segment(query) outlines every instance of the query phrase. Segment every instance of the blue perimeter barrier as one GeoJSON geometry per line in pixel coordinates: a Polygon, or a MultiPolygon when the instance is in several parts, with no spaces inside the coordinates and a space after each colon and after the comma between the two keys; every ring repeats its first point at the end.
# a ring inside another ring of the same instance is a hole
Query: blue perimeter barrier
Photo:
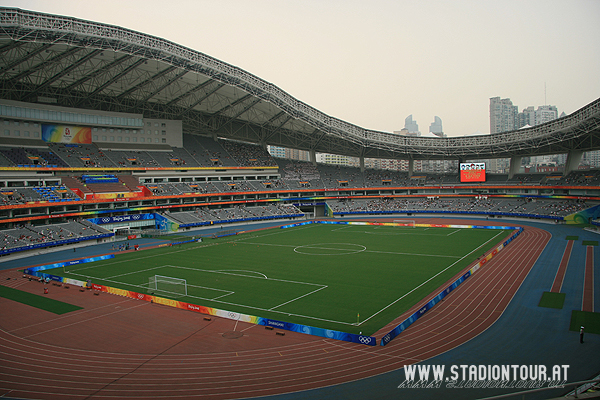
{"type": "Polygon", "coordinates": [[[33,267],[25,269],[24,272],[25,274],[39,276],[34,273],[41,271],[75,265],[114,258],[114,254],[106,254],[108,255],[96,256],[98,257],[85,258],[63,262],[33,267]]]}
{"type": "Polygon", "coordinates": [[[279,329],[302,333],[320,337],[357,343],[372,346],[376,346],[376,338],[371,336],[366,336],[326,329],[291,323],[285,322],[264,318],[260,318],[258,324],[260,325],[271,326],[279,329]]]}
{"type": "MultiPolygon", "coordinates": [[[[382,337],[381,342],[381,346],[387,345],[388,343],[411,325],[450,293],[469,277],[481,266],[481,262],[477,266],[477,268],[473,267],[445,289],[439,293],[430,301],[397,326],[387,334],[382,337]]],[[[502,248],[504,248],[522,232],[523,228],[519,227],[515,233],[502,244],[502,248]]],[[[474,226],[474,228],[484,229],[488,227],[480,226],[474,226]]]]}
{"type": "Polygon", "coordinates": [[[194,243],[199,241],[199,239],[192,239],[188,240],[175,242],[172,242],[170,245],[172,246],[187,243],[194,243]]]}

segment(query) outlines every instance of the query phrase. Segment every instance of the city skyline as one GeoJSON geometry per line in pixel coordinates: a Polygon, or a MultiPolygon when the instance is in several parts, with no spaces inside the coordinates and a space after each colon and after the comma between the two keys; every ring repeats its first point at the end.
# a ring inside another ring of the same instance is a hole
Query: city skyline
{"type": "Polygon", "coordinates": [[[600,97],[600,50],[600,27],[600,2],[577,0],[568,3],[559,1],[497,2],[466,0],[453,2],[431,1],[420,2],[375,0],[370,2],[332,0],[328,1],[280,2],[264,0],[249,2],[229,0],[219,2],[203,1],[139,1],[5,0],[3,6],[68,16],[114,25],[160,37],[191,48],[243,69],[279,87],[294,97],[332,116],[368,129],[392,132],[402,129],[407,114],[424,123],[437,115],[444,123],[444,133],[450,137],[489,132],[489,99],[493,97],[509,98],[521,108],[550,104],[569,114],[600,97]]]}

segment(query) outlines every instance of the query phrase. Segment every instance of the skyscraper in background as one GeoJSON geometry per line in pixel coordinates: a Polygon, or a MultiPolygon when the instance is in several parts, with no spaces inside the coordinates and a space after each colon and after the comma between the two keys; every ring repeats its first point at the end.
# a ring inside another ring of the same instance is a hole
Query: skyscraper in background
{"type": "Polygon", "coordinates": [[[290,159],[302,161],[309,161],[310,159],[308,151],[301,150],[269,145],[267,148],[268,151],[273,157],[290,159]]]}
{"type": "Polygon", "coordinates": [[[434,117],[434,122],[432,122],[429,128],[429,132],[436,135],[436,136],[443,137],[444,135],[443,136],[442,119],[437,116],[434,117]]]}
{"type": "MultiPolygon", "coordinates": [[[[559,117],[557,107],[550,105],[539,106],[536,110],[534,106],[528,106],[518,113],[518,108],[509,98],[503,99],[499,97],[494,97],[490,99],[490,133],[497,133],[535,126],[551,121],[559,117]]],[[[564,165],[565,155],[544,155],[546,156],[526,157],[523,158],[523,162],[528,165],[533,166],[564,165]]],[[[495,172],[500,172],[504,169],[498,163],[498,168],[494,169],[494,160],[488,160],[492,166],[491,170],[495,172]]],[[[561,117],[565,115],[564,112],[561,117]]]]}
{"type": "Polygon", "coordinates": [[[404,128],[408,130],[408,133],[414,134],[418,134],[419,130],[417,122],[413,120],[412,114],[405,119],[405,124],[404,128]]]}
{"type": "Polygon", "coordinates": [[[500,97],[490,98],[490,132],[491,134],[514,130],[517,129],[518,117],[518,107],[512,104],[512,101],[508,98],[504,99],[500,99],[500,97]]]}

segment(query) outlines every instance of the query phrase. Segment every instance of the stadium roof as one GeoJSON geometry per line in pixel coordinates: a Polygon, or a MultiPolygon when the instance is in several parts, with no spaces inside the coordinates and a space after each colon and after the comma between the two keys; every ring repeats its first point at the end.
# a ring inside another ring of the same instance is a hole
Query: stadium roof
{"type": "Polygon", "coordinates": [[[497,134],[445,138],[409,137],[366,129],[332,117],[296,99],[276,86],[252,74],[202,53],[164,39],[115,26],[73,18],[46,14],[12,8],[0,8],[0,98],[25,102],[52,101],[59,106],[141,114],[147,118],[174,119],[182,120],[184,133],[210,135],[249,142],[360,157],[415,159],[475,159],[552,154],[600,149],[600,98],[570,115],[536,127],[497,134]]]}

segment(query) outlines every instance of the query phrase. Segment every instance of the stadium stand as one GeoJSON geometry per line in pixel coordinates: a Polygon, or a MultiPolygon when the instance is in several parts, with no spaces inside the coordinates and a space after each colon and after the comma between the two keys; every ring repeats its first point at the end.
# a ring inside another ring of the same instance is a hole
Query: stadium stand
{"type": "MultiPolygon", "coordinates": [[[[15,221],[2,224],[2,238],[6,249],[27,249],[31,244],[42,245],[71,239],[84,240],[86,232],[64,225],[73,222],[67,217],[45,220],[44,230],[20,225],[31,216],[61,214],[66,210],[59,205],[73,204],[69,210],[76,213],[86,210],[110,210],[114,201],[125,201],[119,207],[134,207],[141,204],[126,202],[142,200],[152,213],[157,211],[173,222],[186,227],[257,220],[304,214],[290,203],[303,201],[296,198],[344,194],[343,198],[328,198],[324,200],[337,216],[353,213],[463,213],[484,215],[495,214],[529,218],[540,217],[560,219],[598,204],[596,200],[545,198],[539,194],[568,194],[571,186],[576,194],[600,193],[600,172],[596,170],[576,171],[565,177],[559,174],[537,173],[520,173],[509,179],[505,174],[488,174],[483,190],[476,186],[464,191],[455,191],[461,186],[457,174],[414,173],[411,177],[406,171],[364,169],[273,158],[260,146],[221,139],[183,134],[184,149],[161,145],[158,151],[139,145],[137,150],[122,148],[108,150],[92,144],[73,144],[26,142],[26,146],[10,146],[5,142],[0,143],[0,166],[14,167],[28,161],[52,168],[86,168],[89,172],[66,171],[61,173],[48,172],[49,179],[28,171],[0,181],[0,221],[15,221]],[[181,170],[169,172],[174,167],[207,167],[210,172],[181,170]],[[39,208],[34,212],[28,209],[10,210],[14,206],[28,205],[39,208]],[[259,200],[285,200],[289,204],[254,202],[259,200]],[[365,195],[365,189],[371,189],[372,199],[358,198],[365,195]],[[541,188],[535,191],[521,189],[524,185],[541,188]],[[265,172],[251,168],[275,167],[265,172]],[[516,192],[518,198],[502,197],[516,192]],[[139,167],[150,167],[146,171],[136,172],[139,167]],[[226,167],[237,167],[231,173],[226,167]],[[119,170],[118,175],[109,171],[119,170]]],[[[86,228],[91,233],[106,234],[106,230],[86,228]]],[[[132,212],[115,210],[115,216],[132,212]]]]}
{"type": "Polygon", "coordinates": [[[74,144],[48,143],[49,148],[69,167],[116,167],[117,165],[113,162],[94,144],[74,144]]]}
{"type": "Polygon", "coordinates": [[[6,254],[8,250],[23,248],[24,251],[34,245],[37,248],[55,245],[65,241],[75,242],[92,239],[100,235],[110,235],[110,232],[98,226],[82,220],[78,221],[73,220],[66,223],[49,225],[36,226],[29,224],[0,232],[0,240],[2,241],[0,255],[6,254]]]}

